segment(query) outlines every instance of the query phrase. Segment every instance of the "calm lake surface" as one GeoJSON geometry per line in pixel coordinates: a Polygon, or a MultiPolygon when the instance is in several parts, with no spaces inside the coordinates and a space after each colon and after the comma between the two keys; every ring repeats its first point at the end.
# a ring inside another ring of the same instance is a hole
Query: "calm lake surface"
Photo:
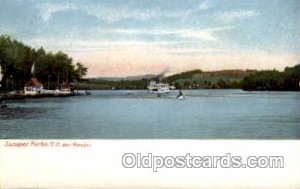
{"type": "Polygon", "coordinates": [[[300,139],[300,92],[248,92],[240,90],[183,90],[186,99],[180,100],[176,99],[177,92],[160,98],[146,91],[116,91],[92,91],[92,96],[82,96],[59,98],[28,99],[16,101],[7,101],[8,108],[0,108],[0,139],[8,139],[79,139],[300,139]]]}

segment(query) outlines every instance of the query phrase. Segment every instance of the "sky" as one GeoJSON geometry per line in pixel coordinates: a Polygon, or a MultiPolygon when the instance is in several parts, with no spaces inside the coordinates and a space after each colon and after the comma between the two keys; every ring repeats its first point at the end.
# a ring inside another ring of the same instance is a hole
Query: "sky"
{"type": "Polygon", "coordinates": [[[168,75],[194,69],[200,69],[206,71],[229,69],[275,69],[282,70],[287,66],[292,66],[300,63],[300,0],[294,0],[96,0],[0,0],[0,35],[5,34],[35,48],[43,47],[47,50],[55,52],[63,51],[73,58],[74,62],[80,62],[89,68],[88,77],[102,77],[127,76],[151,74],[156,74],[166,71],[168,75]]]}

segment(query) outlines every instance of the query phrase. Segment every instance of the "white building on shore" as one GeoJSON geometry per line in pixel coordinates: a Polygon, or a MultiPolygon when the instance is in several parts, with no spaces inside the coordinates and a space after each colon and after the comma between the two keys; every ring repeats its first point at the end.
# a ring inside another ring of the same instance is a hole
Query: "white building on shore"
{"type": "Polygon", "coordinates": [[[32,96],[30,95],[34,96],[33,95],[41,94],[43,90],[43,85],[35,78],[31,78],[31,80],[26,83],[24,89],[24,94],[27,95],[32,96]]]}

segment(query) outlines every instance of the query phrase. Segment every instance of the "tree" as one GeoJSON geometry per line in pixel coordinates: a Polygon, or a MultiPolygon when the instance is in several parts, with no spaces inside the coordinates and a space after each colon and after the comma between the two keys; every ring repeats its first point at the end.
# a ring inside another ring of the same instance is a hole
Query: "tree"
{"type": "Polygon", "coordinates": [[[191,84],[189,80],[185,80],[187,81],[184,81],[184,87],[186,88],[190,88],[191,84]]]}
{"type": "Polygon", "coordinates": [[[244,78],[243,82],[242,83],[242,88],[245,90],[290,90],[292,91],[299,90],[300,69],[300,65],[296,65],[296,66],[291,68],[287,67],[284,72],[280,72],[275,70],[271,70],[257,71],[244,78]]]}
{"type": "Polygon", "coordinates": [[[77,64],[76,62],[75,76],[77,80],[81,80],[85,75],[86,77],[87,72],[87,68],[82,64],[78,62],[77,64]]]}
{"type": "Polygon", "coordinates": [[[222,79],[219,79],[217,83],[218,88],[225,89],[229,87],[226,81],[222,79]]]}
{"type": "Polygon", "coordinates": [[[182,87],[180,83],[179,82],[175,82],[174,87],[177,89],[182,89],[182,87]]]}
{"type": "Polygon", "coordinates": [[[57,87],[58,83],[73,81],[75,79],[81,78],[85,76],[87,72],[87,68],[79,63],[76,70],[72,59],[66,54],[60,51],[56,53],[46,52],[43,47],[42,47],[37,50],[25,45],[22,43],[11,39],[9,36],[3,35],[0,38],[0,64],[3,73],[3,77],[1,85],[5,91],[23,89],[25,83],[32,77],[37,77],[40,81],[48,86],[48,88],[52,88],[57,87]],[[31,72],[31,68],[34,63],[35,69],[34,75],[31,72]]]}

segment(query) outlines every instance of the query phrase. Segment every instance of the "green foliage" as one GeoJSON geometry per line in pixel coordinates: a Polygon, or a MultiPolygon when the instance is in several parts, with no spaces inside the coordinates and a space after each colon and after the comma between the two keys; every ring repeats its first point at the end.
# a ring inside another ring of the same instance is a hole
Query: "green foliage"
{"type": "Polygon", "coordinates": [[[131,80],[110,81],[106,80],[92,79],[85,79],[80,82],[78,87],[80,88],[78,89],[108,89],[106,90],[113,89],[119,90],[128,89],[147,89],[147,87],[150,81],[150,79],[131,80]]]}
{"type": "Polygon", "coordinates": [[[75,76],[76,79],[79,80],[83,78],[87,73],[87,68],[85,67],[80,63],[76,63],[75,76]]]}
{"type": "Polygon", "coordinates": [[[288,90],[292,91],[299,90],[300,70],[300,65],[296,65],[296,66],[291,68],[287,67],[284,71],[285,72],[280,72],[275,70],[269,71],[271,70],[263,71],[257,71],[254,73],[244,78],[243,82],[242,87],[245,90],[278,90],[276,91],[284,90],[288,90]]]}
{"type": "Polygon", "coordinates": [[[229,84],[225,81],[226,80],[220,79],[217,83],[218,88],[222,88],[223,89],[229,88],[229,84]]]}
{"type": "MultiPolygon", "coordinates": [[[[174,75],[161,79],[162,82],[166,82],[175,86],[176,89],[238,89],[242,88],[246,90],[300,90],[298,85],[300,76],[300,65],[296,66],[291,68],[286,68],[284,72],[280,72],[275,70],[263,71],[245,70],[247,71],[235,70],[227,70],[211,72],[204,72],[197,70],[186,72],[174,75]]],[[[148,79],[126,80],[115,81],[99,79],[85,79],[80,82],[79,88],[84,89],[147,89],[147,86],[151,80],[157,79],[157,77],[148,79]]]]}
{"type": "Polygon", "coordinates": [[[17,90],[22,89],[25,83],[32,77],[36,77],[48,88],[56,88],[58,83],[66,82],[70,82],[76,79],[80,79],[86,75],[88,69],[78,62],[76,70],[72,60],[69,56],[62,52],[53,53],[51,52],[46,52],[42,47],[37,50],[31,48],[15,40],[13,40],[8,36],[1,35],[0,38],[0,66],[2,67],[3,73],[2,86],[4,90],[17,90]],[[31,72],[31,68],[34,63],[35,70],[33,74],[31,72]]]}
{"type": "MultiPolygon", "coordinates": [[[[224,71],[208,72],[203,72],[200,70],[194,70],[190,71],[177,74],[164,78],[160,78],[160,81],[168,83],[174,85],[176,89],[199,89],[204,88],[202,89],[223,88],[225,89],[230,88],[241,88],[241,83],[240,83],[245,75],[249,75],[252,71],[228,70],[224,71]]],[[[82,89],[90,88],[88,89],[147,89],[148,84],[152,80],[158,80],[158,77],[153,76],[153,78],[132,80],[124,80],[118,81],[98,79],[86,79],[80,82],[79,87],[82,89]]]]}
{"type": "Polygon", "coordinates": [[[253,72],[253,71],[232,70],[228,70],[209,72],[204,72],[200,70],[195,70],[191,71],[185,72],[182,73],[173,75],[166,78],[167,83],[171,83],[178,89],[213,89],[217,88],[221,89],[236,88],[241,88],[241,82],[245,76],[246,76],[253,72]]]}
{"type": "Polygon", "coordinates": [[[200,70],[193,70],[191,71],[184,72],[177,74],[173,75],[166,78],[167,81],[174,81],[180,79],[187,79],[192,77],[196,74],[199,74],[203,72],[200,70]]]}

